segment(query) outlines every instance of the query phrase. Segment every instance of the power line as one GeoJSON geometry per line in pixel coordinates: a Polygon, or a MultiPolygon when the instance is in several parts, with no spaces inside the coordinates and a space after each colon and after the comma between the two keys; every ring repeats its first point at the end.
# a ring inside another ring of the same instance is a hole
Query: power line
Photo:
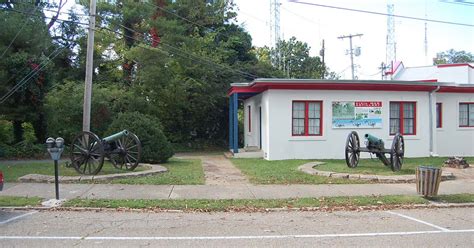
{"type": "Polygon", "coordinates": [[[63,48],[58,48],[49,55],[47,61],[44,61],[36,68],[25,76],[22,80],[13,87],[1,98],[0,99],[0,104],[2,104],[17,91],[27,83],[31,78],[37,74],[45,67],[56,57],[60,54],[62,50],[63,50],[68,47],[61,47],[63,48]]]}
{"type": "MultiPolygon", "coordinates": [[[[387,16],[390,15],[386,13],[370,11],[357,9],[348,8],[335,6],[319,4],[315,3],[303,2],[296,0],[288,0],[291,2],[299,4],[314,6],[328,8],[342,10],[363,13],[377,15],[387,16]]],[[[409,16],[397,15],[393,15],[391,16],[399,18],[408,19],[422,21],[439,23],[446,24],[462,26],[470,27],[474,27],[474,25],[472,24],[461,23],[455,22],[445,21],[432,19],[413,17],[409,16]]]]}
{"type": "MultiPolygon", "coordinates": [[[[76,24],[88,26],[90,24],[77,21],[67,20],[66,20],[58,18],[55,20],[63,22],[75,23],[76,24]]],[[[29,15],[29,13],[27,12],[17,10],[13,9],[4,8],[0,8],[0,10],[7,11],[9,11],[24,14],[29,15]]],[[[49,17],[35,14],[31,14],[31,16],[34,16],[48,19],[52,19],[52,17],[49,17]]]]}
{"type": "MultiPolygon", "coordinates": [[[[228,66],[212,61],[204,59],[196,55],[183,51],[179,48],[177,48],[164,42],[159,43],[177,51],[181,52],[183,54],[176,54],[184,58],[190,59],[189,55],[190,56],[195,57],[194,61],[201,62],[207,62],[208,66],[209,64],[216,65],[229,71],[232,71],[245,77],[258,78],[256,75],[236,69],[231,68],[228,66]],[[186,54],[187,56],[181,55],[186,54]]],[[[131,37],[106,27],[97,27],[101,29],[104,29],[117,34],[134,40],[140,42],[144,42],[133,37],[131,37]]],[[[76,21],[66,20],[58,18],[58,21],[74,23],[87,26],[89,24],[76,21]]],[[[123,28],[125,28],[139,35],[144,36],[144,35],[137,31],[119,24],[123,28]]],[[[28,14],[28,13],[21,11],[10,9],[0,8],[2,10],[11,11],[20,13],[24,14],[28,14]]],[[[193,22],[172,12],[166,10],[167,12],[172,13],[176,16],[195,24],[205,27],[201,25],[193,22]]],[[[51,17],[36,15],[37,16],[46,18],[51,20],[51,17]]],[[[149,49],[149,48],[141,46],[143,48],[149,49]]],[[[162,9],[161,7],[154,5],[155,6],[162,9]]],[[[97,31],[101,31],[96,29],[95,29],[97,31]]],[[[229,36],[226,37],[230,38],[229,36]]]]}

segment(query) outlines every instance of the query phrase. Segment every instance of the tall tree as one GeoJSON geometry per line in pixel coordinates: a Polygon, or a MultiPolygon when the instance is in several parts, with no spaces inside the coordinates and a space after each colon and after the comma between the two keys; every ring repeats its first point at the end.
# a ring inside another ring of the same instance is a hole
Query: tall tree
{"type": "Polygon", "coordinates": [[[0,5],[3,9],[0,13],[0,18],[4,24],[0,30],[0,51],[2,51],[2,57],[0,60],[0,93],[4,102],[0,105],[0,111],[7,119],[13,121],[15,143],[23,140],[23,122],[31,122],[35,129],[36,135],[38,139],[43,139],[45,135],[46,131],[43,106],[43,101],[47,86],[50,85],[52,79],[50,58],[60,51],[53,45],[42,10],[42,6],[38,2],[35,4],[15,4],[11,2],[5,2],[0,5]]]}

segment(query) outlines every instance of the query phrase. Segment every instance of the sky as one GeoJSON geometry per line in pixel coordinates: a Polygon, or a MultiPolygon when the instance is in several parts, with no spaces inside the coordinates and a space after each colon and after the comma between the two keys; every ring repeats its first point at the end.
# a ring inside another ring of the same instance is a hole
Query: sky
{"type": "MultiPolygon", "coordinates": [[[[474,25],[474,0],[465,0],[465,4],[448,3],[457,0],[356,0],[280,0],[280,25],[282,39],[289,40],[293,35],[299,40],[307,43],[311,48],[311,56],[318,56],[323,39],[325,43],[325,61],[330,70],[338,74],[341,79],[351,79],[350,56],[345,54],[349,47],[349,39],[338,39],[341,35],[359,34],[364,36],[353,38],[353,47],[361,47],[361,55],[353,59],[356,66],[356,76],[360,79],[381,79],[380,64],[386,59],[387,16],[374,15],[320,7],[303,4],[296,2],[304,2],[377,12],[387,13],[387,4],[394,4],[394,14],[413,17],[432,19],[474,25]]],[[[432,64],[432,58],[436,57],[436,53],[450,49],[461,50],[474,53],[474,27],[427,22],[428,57],[424,51],[425,29],[425,22],[421,21],[405,19],[395,17],[396,59],[403,62],[406,67],[424,66],[432,64]]],[[[237,7],[238,23],[248,31],[252,37],[254,46],[260,47],[266,45],[271,46],[270,31],[270,0],[233,0],[237,7]]]]}

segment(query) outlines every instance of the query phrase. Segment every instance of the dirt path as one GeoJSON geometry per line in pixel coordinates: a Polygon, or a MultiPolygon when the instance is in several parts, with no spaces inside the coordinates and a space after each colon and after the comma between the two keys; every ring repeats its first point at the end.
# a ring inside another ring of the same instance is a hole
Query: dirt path
{"type": "Polygon", "coordinates": [[[202,160],[202,164],[205,176],[205,185],[236,185],[249,184],[248,180],[241,172],[241,171],[232,164],[231,161],[222,155],[205,155],[201,154],[197,155],[192,155],[180,154],[175,157],[182,158],[198,158],[202,160]]]}

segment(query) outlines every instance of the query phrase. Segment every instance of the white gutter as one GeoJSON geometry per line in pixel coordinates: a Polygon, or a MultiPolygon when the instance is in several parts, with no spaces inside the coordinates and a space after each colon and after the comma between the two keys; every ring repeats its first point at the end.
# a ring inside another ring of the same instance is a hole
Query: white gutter
{"type": "Polygon", "coordinates": [[[435,116],[434,112],[436,107],[436,101],[433,105],[433,94],[440,90],[441,85],[440,87],[438,84],[437,88],[429,93],[429,130],[430,152],[430,156],[435,157],[439,156],[439,155],[434,153],[434,136],[435,126],[436,121],[433,121],[433,116],[435,116]]]}

